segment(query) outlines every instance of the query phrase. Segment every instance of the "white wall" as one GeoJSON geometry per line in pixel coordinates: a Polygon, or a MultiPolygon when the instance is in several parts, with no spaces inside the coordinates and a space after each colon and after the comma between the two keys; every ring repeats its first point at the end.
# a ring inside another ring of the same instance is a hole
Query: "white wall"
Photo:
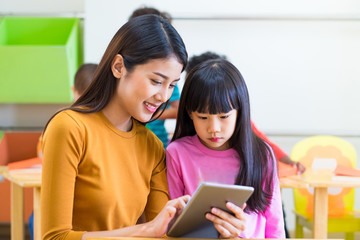
{"type": "Polygon", "coordinates": [[[40,0],[33,0],[29,1],[25,0],[0,0],[0,14],[3,15],[58,15],[56,16],[63,15],[76,15],[83,14],[84,10],[84,4],[85,4],[84,0],[60,0],[56,1],[40,0]]]}
{"type": "MultiPolygon", "coordinates": [[[[317,133],[347,135],[360,135],[360,110],[357,105],[360,99],[357,89],[360,89],[360,69],[358,65],[360,59],[360,1],[250,1],[229,0],[218,2],[184,0],[175,2],[163,0],[155,0],[150,5],[169,12],[174,18],[174,25],[184,40],[190,56],[209,50],[225,54],[240,70],[244,76],[250,92],[253,118],[258,126],[265,131],[277,134],[312,134],[317,133]]],[[[99,61],[108,43],[116,31],[127,19],[133,10],[142,5],[144,1],[138,0],[129,2],[114,0],[107,0],[105,4],[92,0],[87,0],[86,5],[85,37],[86,61],[99,61]]]]}

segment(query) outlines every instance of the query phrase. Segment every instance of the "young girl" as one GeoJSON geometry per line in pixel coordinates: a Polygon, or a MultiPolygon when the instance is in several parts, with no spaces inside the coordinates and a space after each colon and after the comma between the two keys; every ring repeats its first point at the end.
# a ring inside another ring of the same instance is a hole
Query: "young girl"
{"type": "MultiPolygon", "coordinates": [[[[248,201],[244,210],[246,222],[239,231],[239,236],[243,238],[285,238],[281,200],[279,185],[276,173],[276,164],[271,148],[253,133],[251,126],[249,99],[247,88],[242,76],[235,66],[223,59],[216,59],[207,61],[195,67],[188,75],[182,91],[176,127],[172,141],[167,148],[166,154],[167,164],[167,174],[171,199],[187,194],[192,195],[200,182],[204,181],[251,186],[256,190],[248,201]]],[[[221,235],[226,237],[228,233],[224,229],[221,224],[215,223],[215,227],[221,235]]],[[[211,220],[214,216],[208,213],[205,217],[211,220]]],[[[213,208],[210,213],[215,213],[217,209],[213,208]]]]}

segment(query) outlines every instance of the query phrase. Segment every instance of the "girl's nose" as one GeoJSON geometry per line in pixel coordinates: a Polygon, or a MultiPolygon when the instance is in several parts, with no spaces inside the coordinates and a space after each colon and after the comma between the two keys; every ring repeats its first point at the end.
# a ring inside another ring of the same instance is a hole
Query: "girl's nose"
{"type": "Polygon", "coordinates": [[[208,132],[212,133],[215,132],[220,132],[221,128],[220,123],[217,119],[210,119],[208,127],[208,132]]]}

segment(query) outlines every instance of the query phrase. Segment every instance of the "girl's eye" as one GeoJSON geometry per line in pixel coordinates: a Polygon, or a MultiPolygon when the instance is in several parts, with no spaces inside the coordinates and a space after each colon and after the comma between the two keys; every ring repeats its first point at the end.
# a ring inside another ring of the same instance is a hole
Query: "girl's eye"
{"type": "Polygon", "coordinates": [[[229,117],[229,115],[224,115],[219,117],[222,119],[225,119],[229,117]]]}
{"type": "Polygon", "coordinates": [[[198,118],[202,120],[206,120],[208,118],[203,116],[198,116],[198,118]]]}

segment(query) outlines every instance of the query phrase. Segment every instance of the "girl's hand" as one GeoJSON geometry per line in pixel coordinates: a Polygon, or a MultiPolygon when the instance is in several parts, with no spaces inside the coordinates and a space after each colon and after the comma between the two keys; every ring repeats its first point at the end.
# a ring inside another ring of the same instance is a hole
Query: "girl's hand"
{"type": "Polygon", "coordinates": [[[188,201],[189,201],[190,197],[189,195],[185,195],[176,199],[171,200],[167,202],[167,203],[162,210],[153,220],[148,223],[145,224],[148,225],[149,233],[149,237],[162,237],[166,234],[169,222],[175,217],[175,215],[180,213],[188,201]]]}
{"type": "Polygon", "coordinates": [[[228,213],[217,208],[212,208],[211,213],[207,213],[206,216],[207,219],[213,222],[215,227],[220,234],[219,238],[238,238],[243,230],[245,229],[246,217],[243,211],[246,205],[244,204],[242,208],[241,208],[227,201],[226,206],[230,211],[234,213],[234,216],[228,213]]]}

